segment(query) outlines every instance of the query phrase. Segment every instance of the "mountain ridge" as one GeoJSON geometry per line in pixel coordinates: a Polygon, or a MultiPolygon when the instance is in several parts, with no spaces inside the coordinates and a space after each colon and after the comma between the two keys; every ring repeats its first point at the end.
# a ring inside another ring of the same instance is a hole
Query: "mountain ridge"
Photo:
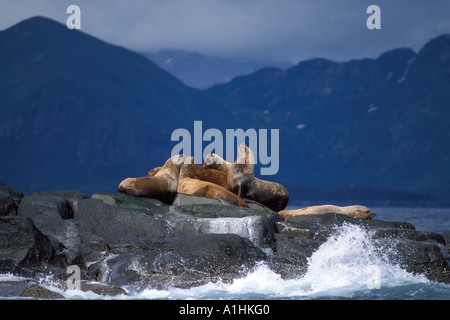
{"type": "Polygon", "coordinates": [[[0,33],[0,143],[0,177],[7,184],[27,192],[57,189],[74,189],[87,193],[113,191],[123,178],[146,174],[150,168],[161,165],[170,155],[172,131],[177,128],[185,128],[192,132],[193,121],[202,119],[204,128],[280,129],[280,169],[277,175],[262,178],[293,186],[292,199],[302,199],[308,186],[315,192],[321,188],[329,195],[331,190],[349,190],[348,199],[352,200],[355,188],[402,191],[426,195],[426,202],[435,197],[441,204],[450,205],[449,167],[450,133],[450,96],[449,35],[444,35],[431,40],[417,53],[405,48],[391,50],[374,59],[357,59],[346,62],[335,62],[325,59],[312,59],[287,69],[263,68],[252,74],[235,78],[231,82],[204,90],[190,88],[141,54],[108,43],[43,17],[26,20],[0,33]]]}
{"type": "Polygon", "coordinates": [[[225,108],[221,102],[185,85],[142,55],[121,47],[112,45],[46,18],[36,17],[22,22],[0,33],[0,87],[2,92],[0,103],[2,112],[5,116],[0,119],[0,146],[4,151],[0,156],[2,167],[2,178],[12,184],[16,181],[25,192],[38,189],[71,188],[78,186],[86,192],[96,192],[101,187],[108,190],[128,175],[142,174],[152,166],[158,166],[170,156],[170,135],[173,130],[191,123],[201,114],[208,115],[212,126],[228,121],[224,118],[214,122],[213,111],[204,106],[216,105],[225,108]],[[22,159],[34,159],[29,162],[22,159]]]}
{"type": "Polygon", "coordinates": [[[272,62],[244,59],[234,59],[205,55],[194,52],[182,50],[172,50],[167,49],[152,53],[142,53],[152,61],[158,64],[158,66],[174,75],[187,85],[191,87],[203,90],[220,83],[226,83],[238,75],[249,74],[268,65],[274,65],[285,67],[289,66],[289,62],[272,62]]]}
{"type": "Polygon", "coordinates": [[[449,100],[450,66],[448,56],[450,45],[449,35],[441,35],[429,41],[417,54],[407,48],[391,50],[374,59],[357,59],[344,62],[336,62],[322,58],[310,59],[286,70],[265,69],[247,76],[239,77],[226,84],[212,87],[207,92],[241,105],[241,113],[249,117],[258,114],[270,125],[282,128],[286,138],[280,145],[287,148],[283,154],[291,153],[298,156],[299,161],[290,163],[290,167],[301,164],[308,168],[297,172],[305,184],[327,185],[335,183],[335,187],[369,186],[408,190],[418,192],[429,191],[449,206],[448,170],[446,164],[450,161],[449,150],[449,100]]]}
{"type": "MultiPolygon", "coordinates": [[[[341,82],[341,91],[343,87],[350,90],[354,90],[353,86],[349,89],[346,85],[352,76],[354,77],[360,71],[355,69],[362,65],[367,65],[370,69],[366,72],[370,72],[374,69],[379,72],[378,67],[386,60],[397,60],[402,59],[398,68],[393,75],[384,74],[384,79],[389,81],[398,81],[402,78],[398,74],[404,75],[405,70],[408,63],[415,55],[414,51],[408,48],[402,48],[389,51],[382,54],[376,59],[356,59],[345,62],[337,62],[323,58],[316,58],[303,61],[292,67],[285,70],[274,68],[264,68],[252,74],[235,78],[228,83],[214,86],[206,91],[215,95],[235,97],[235,93],[230,89],[236,86],[237,81],[250,84],[257,75],[261,74],[261,77],[266,79],[266,85],[272,85],[273,81],[270,77],[274,77],[277,81],[284,80],[279,86],[288,87],[286,83],[291,87],[295,87],[299,88],[302,86],[312,90],[317,90],[323,88],[323,83],[307,83],[313,77],[312,73],[318,69],[322,69],[327,77],[323,80],[323,76],[317,81],[330,81],[329,77],[333,76],[337,71],[345,72],[348,78],[346,82],[341,82]],[[302,77],[300,84],[298,77],[299,73],[302,77]],[[347,68],[350,70],[342,70],[342,68],[347,68]],[[375,64],[380,61],[379,65],[375,64]]],[[[312,96],[331,95],[330,88],[320,92],[299,92],[298,96],[312,96]]],[[[267,88],[256,88],[260,91],[267,88]]],[[[248,94],[240,92],[241,95],[248,94]]],[[[365,79],[369,77],[364,75],[365,79]]]]}

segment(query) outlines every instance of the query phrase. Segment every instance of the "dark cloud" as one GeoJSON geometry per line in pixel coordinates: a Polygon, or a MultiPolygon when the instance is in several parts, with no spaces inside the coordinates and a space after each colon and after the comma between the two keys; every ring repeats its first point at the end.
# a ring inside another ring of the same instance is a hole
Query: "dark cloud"
{"type": "Polygon", "coordinates": [[[189,50],[207,54],[236,57],[249,57],[265,59],[289,59],[295,62],[317,56],[338,60],[365,57],[375,57],[387,50],[399,47],[410,47],[417,51],[431,38],[444,33],[450,33],[450,0],[436,0],[431,2],[412,0],[357,0],[304,0],[139,0],[118,1],[100,0],[55,1],[51,0],[0,0],[0,28],[4,29],[26,18],[36,15],[43,15],[64,23],[68,15],[65,10],[69,4],[77,3],[82,9],[82,30],[110,42],[137,50],[154,52],[166,48],[189,50]],[[375,3],[381,8],[382,30],[370,30],[366,29],[367,7],[375,3]]]}

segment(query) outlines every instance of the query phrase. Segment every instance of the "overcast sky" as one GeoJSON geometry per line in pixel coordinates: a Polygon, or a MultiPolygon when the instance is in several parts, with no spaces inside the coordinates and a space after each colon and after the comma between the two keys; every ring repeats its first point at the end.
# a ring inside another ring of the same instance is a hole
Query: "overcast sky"
{"type": "Polygon", "coordinates": [[[400,47],[409,47],[417,51],[429,40],[443,33],[450,33],[450,0],[272,0],[88,0],[0,0],[0,31],[28,18],[37,15],[45,16],[65,24],[68,17],[66,10],[69,5],[76,4],[81,8],[81,30],[111,43],[124,46],[133,50],[153,52],[163,49],[183,49],[209,55],[238,58],[289,60],[293,63],[315,57],[323,57],[338,61],[345,61],[353,58],[376,57],[384,51],[400,47]],[[369,30],[366,26],[366,20],[370,15],[365,12],[370,4],[378,5],[381,10],[381,30],[369,30]]]}

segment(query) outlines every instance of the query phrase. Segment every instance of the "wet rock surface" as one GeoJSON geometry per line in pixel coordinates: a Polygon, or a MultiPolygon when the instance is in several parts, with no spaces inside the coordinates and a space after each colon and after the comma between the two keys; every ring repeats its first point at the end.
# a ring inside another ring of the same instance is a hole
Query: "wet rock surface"
{"type": "Polygon", "coordinates": [[[390,260],[413,274],[424,274],[431,280],[450,284],[449,249],[449,235],[415,230],[414,226],[406,222],[355,219],[336,214],[297,216],[286,222],[277,213],[255,203],[248,208],[234,206],[221,200],[197,197],[179,194],[173,205],[169,207],[157,200],[133,197],[125,194],[97,193],[90,197],[77,191],[59,191],[41,192],[26,196],[2,184],[0,191],[0,273],[18,277],[17,281],[0,281],[0,296],[26,296],[42,298],[63,298],[59,293],[53,293],[39,286],[37,279],[50,276],[64,288],[68,276],[66,270],[69,265],[78,265],[81,271],[82,289],[109,295],[126,294],[122,287],[128,285],[158,288],[171,286],[187,288],[218,280],[226,282],[243,276],[257,264],[262,261],[284,278],[295,278],[305,273],[308,266],[308,258],[343,225],[354,225],[365,230],[376,246],[390,254],[390,260]]]}

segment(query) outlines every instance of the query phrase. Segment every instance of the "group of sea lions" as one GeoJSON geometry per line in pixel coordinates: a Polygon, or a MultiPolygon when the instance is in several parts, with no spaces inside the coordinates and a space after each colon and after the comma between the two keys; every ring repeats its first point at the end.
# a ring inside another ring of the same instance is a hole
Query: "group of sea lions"
{"type": "Polygon", "coordinates": [[[128,178],[122,181],[118,188],[119,192],[141,197],[155,198],[168,205],[172,205],[178,193],[221,199],[238,206],[248,207],[247,202],[255,201],[280,214],[286,221],[296,215],[334,213],[344,214],[351,217],[371,219],[375,214],[366,207],[360,206],[339,207],[330,205],[315,206],[294,210],[284,210],[289,202],[289,194],[286,188],[278,183],[259,179],[254,176],[254,157],[252,151],[243,143],[239,146],[237,158],[234,163],[227,162],[216,154],[207,155],[203,166],[194,164],[194,158],[181,155],[176,155],[167,160],[163,166],[151,169],[146,177],[128,178]]]}

